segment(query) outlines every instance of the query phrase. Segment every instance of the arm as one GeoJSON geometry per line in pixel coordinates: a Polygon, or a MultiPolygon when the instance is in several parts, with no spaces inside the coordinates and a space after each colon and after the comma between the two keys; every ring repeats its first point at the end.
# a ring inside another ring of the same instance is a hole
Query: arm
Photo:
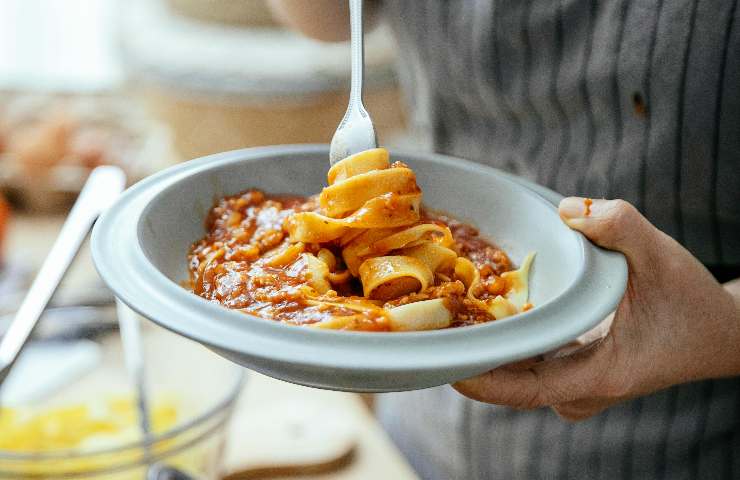
{"type": "Polygon", "coordinates": [[[570,227],[581,232],[602,247],[622,252],[627,257],[629,276],[627,291],[616,311],[609,332],[603,340],[572,355],[539,362],[527,361],[498,368],[485,374],[455,384],[455,388],[465,395],[478,400],[526,409],[549,406],[562,416],[571,420],[587,418],[618,402],[644,395],[678,384],[705,379],[740,376],[740,278],[722,285],[682,246],[652,225],[631,204],[618,200],[595,200],[590,215],[585,213],[583,198],[567,198],[560,203],[560,215],[570,227]]]}
{"type": "MultiPolygon", "coordinates": [[[[350,35],[349,26],[349,2],[345,0],[269,0],[268,3],[275,17],[286,26],[307,36],[318,40],[332,42],[348,40],[350,35]]],[[[378,6],[377,2],[365,0],[363,4],[364,22],[366,27],[369,31],[376,23],[378,6]]]]}

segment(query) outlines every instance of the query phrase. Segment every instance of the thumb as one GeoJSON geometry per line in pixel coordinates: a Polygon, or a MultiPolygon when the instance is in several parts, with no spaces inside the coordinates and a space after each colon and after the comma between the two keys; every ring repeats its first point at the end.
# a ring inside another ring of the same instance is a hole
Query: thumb
{"type": "Polygon", "coordinates": [[[622,252],[633,260],[646,254],[661,238],[660,232],[629,203],[623,200],[593,200],[577,197],[568,197],[561,201],[559,207],[559,213],[564,222],[570,227],[581,232],[596,244],[605,248],[622,252]]]}

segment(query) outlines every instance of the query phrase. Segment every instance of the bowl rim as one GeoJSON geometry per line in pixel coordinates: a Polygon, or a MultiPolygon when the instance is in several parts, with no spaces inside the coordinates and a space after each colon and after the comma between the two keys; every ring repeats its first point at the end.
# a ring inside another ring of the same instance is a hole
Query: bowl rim
{"type": "MultiPolygon", "coordinates": [[[[135,441],[128,441],[119,445],[83,450],[74,447],[38,452],[17,452],[0,449],[0,461],[24,462],[29,461],[45,461],[61,459],[86,459],[103,455],[110,455],[141,448],[151,447],[206,424],[223,413],[226,418],[219,421],[219,425],[230,416],[232,410],[237,401],[246,381],[246,372],[242,369],[234,366],[232,383],[221,399],[199,414],[162,432],[151,434],[149,438],[135,441]]],[[[184,446],[178,445],[171,449],[166,449],[156,455],[157,458],[165,458],[191,445],[192,441],[188,441],[184,446]]],[[[108,471],[92,469],[84,474],[96,475],[108,471]]],[[[141,462],[134,462],[116,466],[115,470],[132,465],[137,465],[141,462]]],[[[210,433],[210,428],[204,433],[210,433]]],[[[196,439],[202,438],[199,434],[196,439]]]]}
{"type": "MultiPolygon", "coordinates": [[[[294,363],[309,367],[351,371],[367,370],[391,372],[399,370],[428,371],[488,364],[496,357],[521,358],[555,348],[575,338],[600,322],[616,307],[626,287],[627,269],[623,255],[596,247],[575,231],[569,230],[578,240],[583,267],[570,287],[553,300],[517,316],[480,325],[424,332],[361,332],[329,331],[301,328],[247,315],[251,321],[245,322],[245,313],[228,309],[194,295],[166,277],[151,263],[140,242],[141,218],[163,192],[193,175],[233,164],[259,162],[270,156],[297,154],[328,156],[328,146],[319,144],[258,147],[214,154],[171,167],[141,181],[126,191],[114,206],[101,217],[94,228],[91,243],[94,261],[100,275],[118,297],[136,311],[166,328],[217,348],[264,360],[294,363]],[[481,343],[477,338],[511,334],[520,320],[542,318],[549,314],[578,313],[578,306],[590,309],[589,319],[569,322],[557,332],[535,339],[499,345],[496,354],[487,355],[474,348],[461,349],[456,357],[423,355],[419,358],[409,354],[421,338],[427,346],[432,342],[439,347],[451,341],[481,343]],[[612,276],[613,283],[608,292],[591,291],[589,296],[577,291],[606,275],[612,276]],[[123,253],[111,251],[111,242],[117,234],[126,240],[123,253]],[[403,358],[403,365],[392,365],[380,358],[398,352],[403,358]],[[332,348],[332,355],[318,355],[323,348],[332,348]]],[[[494,168],[443,155],[391,149],[391,155],[413,161],[437,163],[496,176],[521,188],[522,194],[534,196],[556,215],[555,203],[562,197],[554,192],[494,168]]]]}

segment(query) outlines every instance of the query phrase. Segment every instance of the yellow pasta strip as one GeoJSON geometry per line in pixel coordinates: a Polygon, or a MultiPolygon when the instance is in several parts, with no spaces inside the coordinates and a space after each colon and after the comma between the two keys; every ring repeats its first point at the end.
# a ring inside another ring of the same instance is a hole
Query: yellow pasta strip
{"type": "Polygon", "coordinates": [[[456,253],[450,249],[435,243],[423,243],[423,244],[408,248],[403,249],[400,253],[405,256],[413,257],[423,262],[431,271],[435,273],[439,270],[448,270],[454,268],[457,257],[456,253]]]}
{"type": "Polygon", "coordinates": [[[338,238],[347,232],[348,228],[343,222],[328,218],[314,212],[301,212],[293,215],[288,219],[285,225],[290,237],[290,242],[321,243],[329,242],[338,238]]]}
{"type": "Polygon", "coordinates": [[[407,195],[384,195],[370,199],[363,206],[348,217],[341,219],[336,219],[313,212],[300,212],[291,216],[286,225],[292,242],[321,243],[332,241],[342,237],[350,228],[369,229],[406,226],[419,220],[420,194],[409,194],[407,195]]]}
{"type": "Polygon", "coordinates": [[[463,282],[467,289],[467,298],[484,310],[488,312],[496,319],[504,318],[521,312],[528,299],[528,293],[529,273],[535,253],[529,253],[518,270],[503,273],[502,277],[507,282],[507,293],[503,296],[499,295],[486,301],[478,299],[474,294],[480,282],[480,275],[478,270],[468,259],[460,257],[455,262],[455,273],[463,282]]]}
{"type": "Polygon", "coordinates": [[[449,327],[452,319],[452,315],[445,305],[443,299],[434,299],[423,301],[415,302],[390,309],[390,328],[394,331],[414,331],[431,330],[449,327]]]}
{"type": "Polygon", "coordinates": [[[301,256],[306,263],[307,267],[306,277],[310,286],[314,288],[318,293],[323,294],[330,290],[331,286],[328,280],[329,270],[325,263],[309,253],[303,253],[301,256]]]}
{"type": "Polygon", "coordinates": [[[497,320],[517,314],[520,310],[511,301],[499,295],[493,299],[486,302],[488,312],[497,320]]]}
{"type": "Polygon", "coordinates": [[[315,323],[310,324],[311,328],[323,329],[340,330],[346,328],[356,321],[362,319],[362,314],[354,314],[356,315],[340,316],[333,316],[325,320],[315,323]]]}
{"type": "Polygon", "coordinates": [[[364,257],[359,255],[359,252],[365,251],[369,245],[393,233],[396,229],[389,229],[369,229],[364,231],[345,246],[342,252],[343,258],[351,273],[356,277],[359,273],[359,267],[366,258],[380,255],[368,255],[364,257]]]}
{"type": "MultiPolygon", "coordinates": [[[[312,299],[306,300],[306,304],[314,306],[324,305],[341,308],[345,308],[362,312],[375,311],[379,305],[380,307],[382,302],[363,298],[355,300],[356,297],[345,298],[341,301],[331,301],[316,299],[312,299]]],[[[325,296],[320,298],[326,298],[325,296]]]]}
{"type": "Polygon", "coordinates": [[[519,269],[504,273],[500,276],[506,281],[507,289],[506,298],[514,304],[520,311],[528,301],[529,291],[529,273],[535,255],[533,251],[527,255],[523,261],[519,269]]]}
{"type": "Polygon", "coordinates": [[[387,150],[383,148],[376,148],[361,152],[346,158],[337,163],[329,169],[327,176],[329,185],[333,184],[353,176],[375,170],[381,170],[389,167],[389,154],[387,150]]]}
{"type": "Polygon", "coordinates": [[[388,252],[412,245],[431,241],[438,242],[446,247],[453,245],[453,239],[449,228],[435,224],[427,223],[414,226],[403,230],[399,232],[385,237],[375,242],[359,253],[360,257],[372,254],[382,255],[388,252]]]}
{"type": "Polygon", "coordinates": [[[404,256],[383,256],[369,259],[363,262],[359,269],[359,273],[363,288],[365,297],[386,300],[396,298],[411,293],[425,290],[433,281],[433,273],[423,262],[415,258],[404,256]]]}
{"type": "Polygon", "coordinates": [[[317,253],[317,257],[327,265],[329,271],[334,271],[336,267],[336,263],[337,263],[335,255],[329,250],[325,248],[321,248],[317,253]]]}
{"type": "Polygon", "coordinates": [[[374,198],[385,194],[392,193],[399,195],[414,193],[420,193],[416,181],[415,174],[408,168],[400,167],[381,170],[375,170],[354,176],[324,188],[319,197],[320,205],[327,216],[337,218],[362,207],[365,203],[374,198]]]}
{"type": "Polygon", "coordinates": [[[286,265],[295,261],[304,250],[305,246],[303,243],[299,242],[300,243],[291,244],[281,247],[264,258],[264,265],[270,267],[277,267],[286,265]]]}

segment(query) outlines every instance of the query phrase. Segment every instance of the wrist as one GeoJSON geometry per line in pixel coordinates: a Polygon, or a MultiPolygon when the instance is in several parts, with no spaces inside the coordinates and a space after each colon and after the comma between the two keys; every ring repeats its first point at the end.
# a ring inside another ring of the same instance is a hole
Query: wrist
{"type": "MultiPolygon", "coordinates": [[[[699,295],[694,303],[683,305],[681,317],[674,318],[667,326],[663,326],[659,342],[653,345],[654,353],[648,353],[648,360],[642,364],[653,364],[646,382],[648,387],[652,386],[654,391],[680,384],[711,379],[740,376],[740,295],[736,296],[735,291],[714,282],[714,286],[706,285],[707,289],[703,289],[703,295],[699,295]]],[[[733,288],[740,287],[739,281],[733,288]]]]}
{"type": "Polygon", "coordinates": [[[731,376],[740,376],[740,278],[735,279],[735,280],[728,282],[723,285],[724,290],[729,294],[735,306],[734,317],[731,316],[730,325],[730,333],[734,332],[734,349],[733,347],[734,357],[733,367],[728,375],[731,376]]]}
{"type": "Polygon", "coordinates": [[[723,285],[721,298],[718,298],[716,304],[717,308],[712,316],[716,318],[712,323],[716,322],[718,335],[714,338],[712,344],[707,345],[704,356],[706,368],[699,377],[698,380],[707,379],[740,376],[740,280],[736,280],[727,284],[723,285]]]}

